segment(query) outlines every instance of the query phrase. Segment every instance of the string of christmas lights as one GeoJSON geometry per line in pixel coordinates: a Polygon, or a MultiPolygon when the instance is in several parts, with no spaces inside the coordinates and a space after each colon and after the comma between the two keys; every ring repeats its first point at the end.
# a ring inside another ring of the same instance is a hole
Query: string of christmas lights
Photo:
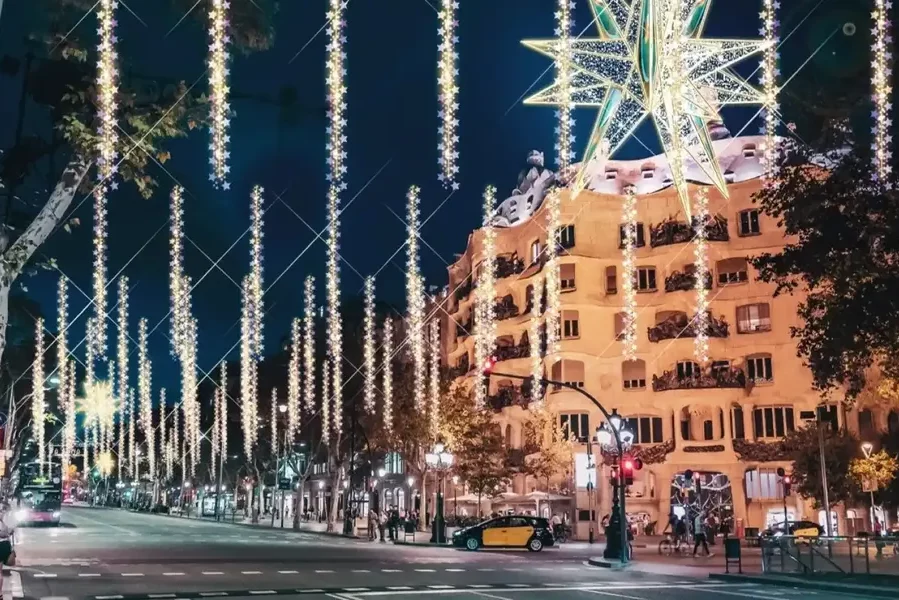
{"type": "Polygon", "coordinates": [[[167,479],[171,478],[171,465],[166,432],[167,427],[166,423],[167,417],[167,404],[166,389],[161,387],[159,398],[159,427],[158,425],[159,437],[160,469],[163,476],[167,479]]]}
{"type": "Polygon", "coordinates": [[[326,445],[330,439],[331,424],[330,409],[330,399],[329,384],[331,375],[329,359],[326,357],[322,362],[322,392],[321,411],[320,411],[322,427],[322,440],[326,445]]]}
{"type": "MultiPolygon", "coordinates": [[[[188,329],[185,341],[184,359],[182,363],[182,397],[181,402],[185,417],[184,424],[184,437],[185,451],[189,457],[189,462],[191,477],[195,476],[196,468],[200,460],[202,434],[201,433],[201,423],[200,406],[197,391],[198,384],[197,377],[197,322],[195,318],[191,318],[188,324],[188,329]]],[[[184,467],[189,466],[186,462],[184,467]]]]}
{"type": "Polygon", "coordinates": [[[126,411],[128,415],[128,450],[129,472],[132,478],[136,478],[138,465],[137,467],[136,428],[136,418],[135,395],[133,388],[128,388],[126,411]]]}
{"type": "Polygon", "coordinates": [[[304,378],[303,389],[305,410],[311,415],[315,409],[315,382],[316,378],[315,367],[314,335],[315,321],[315,293],[314,289],[315,281],[312,275],[306,277],[304,284],[304,328],[303,359],[304,367],[303,372],[304,378]]]}
{"type": "Polygon", "coordinates": [[[695,194],[695,234],[693,239],[694,253],[694,288],[696,295],[694,355],[700,365],[704,365],[708,362],[709,342],[708,332],[709,324],[709,299],[706,284],[709,273],[707,238],[707,225],[709,218],[708,191],[704,186],[699,186],[695,194]]]}
{"type": "Polygon", "coordinates": [[[382,373],[383,381],[382,385],[383,401],[383,416],[384,426],[386,431],[392,431],[393,425],[393,368],[392,364],[393,354],[393,327],[389,317],[386,317],[383,325],[382,362],[382,373]]]}
{"type": "Polygon", "coordinates": [[[347,0],[329,0],[328,21],[328,43],[326,49],[326,76],[329,124],[327,130],[328,138],[327,147],[328,157],[327,161],[328,169],[327,180],[331,189],[337,194],[346,189],[345,177],[347,172],[346,161],[347,153],[345,146],[347,138],[345,131],[347,123],[346,116],[346,55],[345,50],[346,38],[344,30],[347,0]]]}
{"type": "Polygon", "coordinates": [[[153,456],[154,442],[152,400],[152,367],[148,352],[148,323],[146,318],[140,318],[138,332],[138,378],[137,382],[139,409],[139,423],[141,431],[144,436],[151,476],[153,472],[153,456]]]}
{"type": "Polygon", "coordinates": [[[277,388],[272,388],[271,409],[271,439],[270,441],[272,456],[279,456],[278,429],[278,416],[279,412],[278,403],[277,388]]]}
{"type": "Polygon", "coordinates": [[[66,277],[61,275],[58,281],[57,290],[57,335],[56,339],[58,388],[60,394],[59,401],[60,407],[63,413],[63,430],[61,454],[63,469],[63,477],[67,475],[67,467],[70,463],[75,443],[75,431],[73,398],[69,394],[69,378],[74,379],[74,371],[70,371],[70,362],[68,356],[68,281],[66,277]]]}
{"type": "Polygon", "coordinates": [[[547,230],[545,277],[545,289],[547,297],[545,316],[546,344],[545,352],[547,356],[553,356],[559,353],[560,347],[559,332],[561,317],[561,287],[558,256],[558,237],[560,228],[561,210],[561,193],[557,189],[552,191],[546,196],[547,210],[547,230]]]}
{"type": "Polygon", "coordinates": [[[230,41],[228,33],[230,0],[211,0],[209,12],[209,32],[210,38],[208,62],[209,81],[210,127],[211,132],[210,149],[211,172],[209,177],[215,188],[230,189],[230,184],[226,179],[231,170],[228,161],[230,154],[228,147],[230,137],[228,132],[230,123],[229,86],[229,60],[228,45],[230,41]]]}
{"type": "Polygon", "coordinates": [[[430,367],[429,376],[429,396],[430,438],[436,440],[438,436],[440,423],[440,347],[439,322],[436,318],[430,322],[429,333],[430,367]]]}
{"type": "Polygon", "coordinates": [[[244,443],[244,452],[247,458],[251,458],[257,437],[256,370],[256,363],[252,349],[252,319],[250,275],[244,277],[242,287],[241,342],[240,346],[241,412],[241,419],[244,443]]]}
{"type": "Polygon", "coordinates": [[[222,360],[220,371],[220,388],[221,392],[220,403],[220,414],[221,418],[220,425],[220,451],[223,457],[227,457],[228,453],[228,431],[227,427],[228,421],[227,368],[227,363],[222,360]]]}
{"type": "Polygon", "coordinates": [[[541,316],[541,300],[543,284],[543,280],[535,280],[530,293],[530,309],[529,330],[528,334],[530,343],[531,375],[531,401],[535,408],[541,407],[543,402],[543,366],[541,316]]]}
{"type": "Polygon", "coordinates": [[[250,243],[251,247],[250,256],[250,295],[251,317],[250,322],[251,348],[255,360],[260,360],[263,353],[263,322],[264,310],[263,297],[264,293],[263,276],[263,217],[264,211],[262,210],[264,189],[258,185],[253,188],[251,195],[251,232],[250,243]]]}
{"type": "Polygon", "coordinates": [[[117,184],[113,179],[117,170],[116,162],[118,137],[117,132],[117,113],[118,73],[115,29],[117,0],[98,0],[96,12],[98,21],[98,44],[97,73],[95,83],[97,99],[97,162],[99,182],[94,192],[94,263],[93,268],[94,316],[93,337],[89,339],[99,357],[105,357],[106,347],[106,315],[107,297],[106,293],[107,213],[107,191],[116,189],[117,184]]]}
{"type": "Polygon", "coordinates": [[[32,402],[32,422],[33,438],[38,450],[37,457],[40,473],[43,474],[47,458],[45,440],[45,392],[44,349],[43,337],[44,319],[39,317],[36,321],[35,340],[35,357],[32,369],[32,383],[33,387],[32,402]]]}
{"type": "Polygon", "coordinates": [[[438,148],[440,169],[439,180],[445,187],[457,190],[459,186],[457,179],[459,170],[458,161],[459,154],[458,149],[459,136],[458,101],[459,88],[457,79],[459,72],[457,66],[458,54],[456,48],[458,41],[456,12],[460,6],[458,0],[442,0],[438,16],[440,23],[438,31],[439,38],[438,49],[438,97],[440,108],[438,115],[440,120],[438,148]]]}
{"type": "Polygon", "coordinates": [[[288,366],[288,382],[287,395],[288,417],[288,439],[293,440],[299,431],[300,421],[301,369],[302,343],[302,321],[298,317],[292,320],[290,354],[288,366]]]}
{"type": "MultiPolygon", "coordinates": [[[[495,348],[497,332],[495,313],[496,283],[496,233],[491,224],[494,216],[496,197],[496,188],[488,185],[483,196],[483,220],[482,227],[483,235],[481,252],[482,256],[477,282],[475,306],[475,363],[479,370],[492,356],[495,348]]],[[[475,403],[479,409],[484,407],[488,390],[479,383],[475,388],[475,403]]]]}
{"type": "MultiPolygon", "coordinates": [[[[95,362],[96,360],[95,345],[90,343],[85,343],[85,378],[84,385],[90,385],[95,379],[95,362]]],[[[95,327],[95,317],[89,317],[86,322],[85,331],[86,340],[95,339],[96,334],[95,327]]]]}
{"type": "Polygon", "coordinates": [[[414,380],[413,385],[414,405],[421,414],[425,412],[425,376],[426,372],[425,341],[425,299],[423,278],[420,271],[419,259],[420,189],[416,186],[411,186],[407,195],[407,289],[408,333],[412,358],[414,380]]]}
{"type": "Polygon", "coordinates": [[[76,410],[75,403],[76,393],[75,370],[75,364],[73,360],[68,360],[66,368],[68,374],[65,395],[64,411],[65,415],[64,438],[64,446],[67,450],[63,464],[67,468],[72,462],[76,444],[76,410]]]}
{"type": "Polygon", "coordinates": [[[171,341],[174,354],[180,360],[184,351],[187,324],[190,318],[191,305],[189,296],[190,292],[190,282],[185,275],[183,264],[184,230],[183,188],[176,186],[172,189],[170,197],[170,283],[171,305],[171,341]]]}
{"type": "Polygon", "coordinates": [[[873,146],[875,163],[875,173],[878,180],[887,182],[891,173],[891,162],[892,156],[890,144],[891,110],[891,88],[892,70],[891,66],[892,52],[891,47],[892,43],[891,26],[889,15],[892,5],[892,0],[876,0],[873,13],[872,76],[874,108],[873,114],[874,122],[873,132],[874,136],[873,146]]]}
{"type": "Polygon", "coordinates": [[[334,410],[332,417],[332,421],[335,431],[340,431],[342,416],[341,404],[342,380],[342,323],[340,307],[339,234],[339,193],[333,185],[329,191],[328,211],[329,231],[327,242],[326,290],[327,294],[327,353],[331,363],[331,369],[334,410]]]}
{"type": "MultiPolygon", "coordinates": [[[[179,413],[177,404],[173,409],[172,414],[172,428],[170,438],[170,449],[171,459],[173,466],[178,456],[178,450],[180,446],[180,441],[183,436],[181,432],[179,413]]],[[[186,472],[182,461],[182,473],[186,472]]]]}
{"type": "Polygon", "coordinates": [[[376,354],[375,343],[375,282],[374,277],[370,276],[365,279],[364,286],[363,355],[364,383],[364,404],[365,410],[369,415],[373,415],[375,411],[375,388],[376,354]]]}
{"type": "MultiPolygon", "coordinates": [[[[128,292],[129,282],[127,276],[121,276],[118,283],[118,313],[117,322],[118,328],[117,351],[117,359],[119,378],[118,382],[117,395],[121,402],[127,396],[128,382],[128,309],[128,292]]],[[[124,416],[119,414],[119,449],[118,472],[120,479],[124,464],[124,416]]]]}
{"type": "Polygon", "coordinates": [[[571,36],[574,25],[573,14],[575,7],[575,0],[558,0],[558,6],[555,15],[557,23],[556,28],[556,34],[560,48],[560,60],[555,61],[556,69],[556,81],[562,101],[559,105],[556,114],[558,121],[556,129],[557,139],[556,146],[557,162],[561,175],[567,171],[576,155],[573,148],[574,138],[574,125],[571,83],[573,72],[572,65],[571,36]]]}
{"type": "MultiPolygon", "coordinates": [[[[98,419],[98,424],[100,432],[100,457],[111,456],[112,436],[114,432],[115,402],[116,379],[115,376],[115,363],[111,361],[108,364],[108,371],[107,382],[109,390],[109,402],[104,404],[98,419]]],[[[106,475],[110,472],[106,470],[106,475]]]]}
{"type": "Polygon", "coordinates": [[[777,142],[776,138],[779,107],[778,102],[778,78],[779,74],[778,61],[778,29],[777,10],[780,6],[780,0],[764,0],[761,13],[762,25],[760,33],[768,44],[762,55],[760,76],[764,101],[764,123],[763,130],[764,138],[763,156],[762,160],[765,170],[766,183],[770,185],[776,183],[777,151],[777,142]]]}
{"type": "Polygon", "coordinates": [[[221,439],[220,441],[221,429],[221,397],[223,393],[221,388],[217,387],[214,392],[213,397],[213,420],[211,446],[211,461],[210,463],[213,467],[214,472],[217,466],[217,460],[220,449],[221,439]]]}
{"type": "Polygon", "coordinates": [[[633,186],[628,186],[625,190],[624,203],[622,214],[623,245],[622,252],[622,284],[624,308],[624,323],[622,340],[623,344],[623,356],[626,361],[636,361],[637,343],[637,321],[638,315],[636,299],[636,255],[637,233],[637,204],[635,191],[633,186]]]}

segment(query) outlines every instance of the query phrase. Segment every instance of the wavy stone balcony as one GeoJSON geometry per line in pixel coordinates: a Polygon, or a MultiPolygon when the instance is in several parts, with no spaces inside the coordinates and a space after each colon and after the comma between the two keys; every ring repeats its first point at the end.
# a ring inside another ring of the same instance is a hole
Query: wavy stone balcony
{"type": "Polygon", "coordinates": [[[456,323],[456,334],[457,338],[464,338],[472,335],[474,324],[473,316],[466,321],[461,323],[456,323]]]}
{"type": "Polygon", "coordinates": [[[471,292],[473,288],[471,277],[469,276],[464,283],[460,285],[455,289],[454,296],[457,304],[463,301],[468,297],[471,292]]]}
{"type": "Polygon", "coordinates": [[[498,345],[494,354],[498,361],[526,358],[530,356],[530,344],[526,335],[524,335],[518,344],[514,344],[498,345]]]}
{"type": "Polygon", "coordinates": [[[652,382],[653,391],[657,392],[673,390],[718,389],[731,389],[746,388],[746,378],[742,369],[735,367],[724,370],[713,371],[709,369],[698,375],[686,377],[680,377],[676,371],[665,371],[661,376],[653,375],[652,382]]]}
{"type": "Polygon", "coordinates": [[[526,409],[530,402],[530,384],[526,379],[521,386],[511,386],[499,388],[495,394],[488,397],[487,404],[492,410],[498,412],[507,407],[518,406],[526,409]]]}
{"type": "MultiPolygon", "coordinates": [[[[694,319],[689,319],[685,313],[677,313],[654,326],[647,328],[649,341],[656,343],[664,340],[682,338],[691,338],[696,337],[696,323],[694,319]]],[[[709,311],[708,316],[708,325],[706,333],[709,338],[726,338],[729,334],[729,326],[724,317],[714,318],[709,311]]]]}
{"type": "Polygon", "coordinates": [[[518,275],[524,271],[525,267],[524,261],[518,257],[517,253],[509,256],[498,256],[496,260],[496,277],[500,279],[514,275],[518,275]]]}
{"type": "Polygon", "coordinates": [[[448,376],[451,380],[465,375],[470,371],[469,356],[467,353],[463,354],[456,366],[452,367],[448,370],[448,376]]]}
{"type": "Polygon", "coordinates": [[[513,296],[509,294],[500,299],[501,300],[494,305],[494,313],[496,320],[500,321],[516,317],[521,314],[516,304],[515,304],[513,296]]]}
{"type": "MultiPolygon", "coordinates": [[[[687,242],[692,240],[696,223],[694,218],[692,225],[671,217],[655,225],[650,225],[650,244],[653,248],[687,242]]],[[[724,242],[729,241],[729,235],[727,227],[728,220],[720,215],[709,216],[706,222],[706,232],[708,241],[717,242],[724,242]]]]}
{"type": "MultiPolygon", "coordinates": [[[[680,291],[693,291],[695,288],[695,283],[696,279],[695,272],[689,271],[682,272],[676,270],[666,277],[664,287],[666,293],[680,291]]],[[[713,281],[711,273],[707,273],[705,288],[710,291],[713,286],[713,281]]]]}

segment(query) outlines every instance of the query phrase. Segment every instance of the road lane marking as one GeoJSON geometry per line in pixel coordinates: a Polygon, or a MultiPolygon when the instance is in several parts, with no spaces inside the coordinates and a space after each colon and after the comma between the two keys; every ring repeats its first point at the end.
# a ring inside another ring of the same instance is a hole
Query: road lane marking
{"type": "Polygon", "coordinates": [[[102,575],[99,573],[82,573],[77,575],[80,577],[99,577],[102,575]]]}
{"type": "Polygon", "coordinates": [[[126,577],[142,577],[145,575],[142,573],[121,573],[121,576],[126,577]]]}
{"type": "Polygon", "coordinates": [[[162,576],[182,576],[186,574],[183,572],[166,572],[162,574],[164,575],[162,576]]]}
{"type": "Polygon", "coordinates": [[[367,569],[356,569],[351,571],[354,573],[370,573],[371,571],[367,569]]]}
{"type": "Polygon", "coordinates": [[[320,574],[330,574],[335,572],[332,570],[316,570],[315,573],[320,574]]]}
{"type": "Polygon", "coordinates": [[[775,596],[770,596],[763,594],[756,590],[753,590],[752,593],[746,593],[727,591],[722,590],[719,588],[714,588],[694,586],[691,589],[708,592],[740,597],[757,598],[770,598],[778,600],[782,600],[775,596]]]}
{"type": "Polygon", "coordinates": [[[201,592],[198,594],[202,597],[215,597],[226,596],[229,594],[226,592],[201,592]]]}
{"type": "Polygon", "coordinates": [[[370,588],[362,587],[356,587],[354,588],[343,588],[344,593],[345,592],[365,592],[370,591],[370,588]]]}
{"type": "Polygon", "coordinates": [[[298,571],[294,570],[282,570],[277,572],[280,574],[298,574],[298,571]]]}
{"type": "Polygon", "coordinates": [[[251,595],[271,595],[276,594],[276,590],[252,590],[248,592],[251,595]]]}
{"type": "Polygon", "coordinates": [[[298,589],[296,590],[298,593],[305,594],[317,594],[324,593],[324,589],[298,589]]]}
{"type": "Polygon", "coordinates": [[[58,574],[52,573],[37,573],[33,575],[36,578],[56,578],[58,574]]]}
{"type": "Polygon", "coordinates": [[[218,571],[203,571],[202,574],[205,575],[224,575],[224,572],[218,571]]]}
{"type": "Polygon", "coordinates": [[[455,586],[449,585],[441,584],[439,585],[428,585],[427,587],[430,589],[455,589],[455,586]]]}
{"type": "Polygon", "coordinates": [[[260,571],[241,571],[241,574],[246,575],[260,575],[263,573],[260,571]]]}
{"type": "Polygon", "coordinates": [[[480,569],[476,569],[480,572],[492,572],[496,570],[497,569],[491,568],[478,568],[480,569]]]}
{"type": "Polygon", "coordinates": [[[386,589],[394,591],[410,590],[414,589],[412,587],[408,586],[387,586],[387,588],[386,589]]]}
{"type": "Polygon", "coordinates": [[[457,568],[447,568],[449,569],[445,569],[445,571],[450,572],[465,572],[465,569],[457,568]]]}
{"type": "Polygon", "coordinates": [[[580,589],[579,591],[595,594],[623,598],[627,600],[645,600],[645,598],[623,594],[604,591],[592,589],[580,589]]]}
{"type": "Polygon", "coordinates": [[[95,600],[120,600],[124,597],[121,595],[102,595],[98,596],[95,596],[95,600]]]}
{"type": "Polygon", "coordinates": [[[506,587],[515,588],[519,588],[532,587],[528,584],[516,583],[509,583],[511,584],[506,584],[506,587]]]}
{"type": "Polygon", "coordinates": [[[515,572],[519,572],[524,570],[521,568],[504,568],[505,571],[515,572]]]}
{"type": "Polygon", "coordinates": [[[416,572],[427,573],[432,573],[436,571],[433,569],[415,569],[416,572]]]}
{"type": "Polygon", "coordinates": [[[148,598],[156,599],[169,598],[176,598],[176,594],[171,593],[173,594],[148,594],[148,598]]]}
{"type": "Polygon", "coordinates": [[[396,569],[382,569],[381,571],[385,573],[398,573],[402,572],[402,570],[396,569]]]}
{"type": "Polygon", "coordinates": [[[467,587],[475,589],[489,589],[493,588],[493,586],[488,584],[471,584],[467,586],[467,587]]]}

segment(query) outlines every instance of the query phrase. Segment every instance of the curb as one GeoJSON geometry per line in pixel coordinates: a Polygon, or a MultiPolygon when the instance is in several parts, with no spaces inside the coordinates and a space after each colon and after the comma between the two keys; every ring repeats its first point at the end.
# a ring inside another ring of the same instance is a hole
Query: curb
{"type": "Polygon", "coordinates": [[[624,570],[628,569],[631,562],[623,564],[616,561],[611,561],[602,557],[592,557],[587,560],[587,563],[591,566],[615,570],[624,570]]]}
{"type": "Polygon", "coordinates": [[[259,531],[278,531],[292,533],[304,533],[332,537],[338,537],[361,540],[359,536],[333,532],[326,532],[300,529],[299,531],[289,528],[268,527],[252,524],[210,520],[211,519],[185,517],[168,514],[158,513],[140,513],[160,517],[182,520],[183,519],[196,522],[201,522],[223,526],[233,526],[246,528],[259,531]]]}
{"type": "Polygon", "coordinates": [[[849,583],[835,583],[823,581],[813,581],[796,578],[782,578],[762,576],[722,574],[709,574],[709,579],[733,583],[751,583],[775,586],[809,589],[886,598],[896,598],[896,589],[883,587],[860,585],[849,583]]]}

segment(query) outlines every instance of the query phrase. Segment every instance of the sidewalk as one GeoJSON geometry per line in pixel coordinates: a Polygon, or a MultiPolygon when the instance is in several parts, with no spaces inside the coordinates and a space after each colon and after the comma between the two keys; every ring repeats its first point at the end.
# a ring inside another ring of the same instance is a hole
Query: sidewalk
{"type": "Polygon", "coordinates": [[[896,598],[899,587],[899,577],[884,575],[861,575],[855,576],[815,573],[814,578],[797,576],[718,574],[710,574],[709,579],[734,583],[748,583],[826,591],[849,594],[863,594],[869,596],[889,598],[896,598]]]}
{"type": "MultiPolygon", "coordinates": [[[[261,517],[258,523],[253,523],[251,519],[242,517],[234,520],[228,517],[221,518],[217,521],[213,516],[184,516],[176,514],[154,513],[139,513],[175,519],[181,519],[206,522],[215,524],[263,529],[271,529],[277,531],[294,532],[292,521],[285,520],[282,529],[280,519],[276,519],[273,524],[271,518],[261,517]]],[[[309,533],[354,539],[363,539],[358,536],[345,534],[337,531],[327,532],[327,523],[309,522],[301,521],[299,533],[309,533]]],[[[335,525],[342,528],[342,522],[335,525]]]]}

